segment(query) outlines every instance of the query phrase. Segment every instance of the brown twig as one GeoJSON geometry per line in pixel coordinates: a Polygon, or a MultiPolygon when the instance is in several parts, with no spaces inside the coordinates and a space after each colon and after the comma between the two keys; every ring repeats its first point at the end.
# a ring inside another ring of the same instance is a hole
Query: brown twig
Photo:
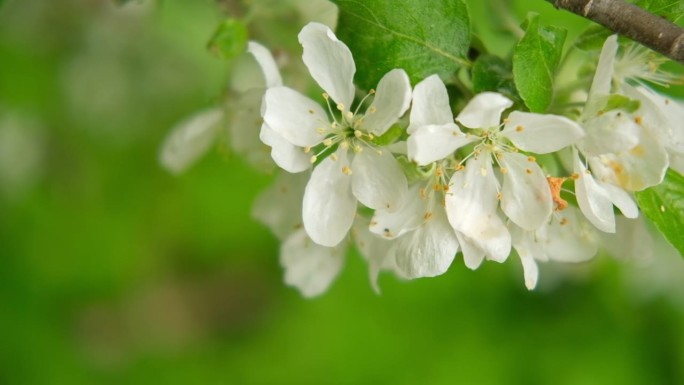
{"type": "Polygon", "coordinates": [[[634,5],[623,0],[545,0],[551,3],[557,8],[564,9],[593,21],[619,34],[623,35],[644,45],[684,65],[684,29],[673,23],[663,18],[650,13],[634,5]]]}

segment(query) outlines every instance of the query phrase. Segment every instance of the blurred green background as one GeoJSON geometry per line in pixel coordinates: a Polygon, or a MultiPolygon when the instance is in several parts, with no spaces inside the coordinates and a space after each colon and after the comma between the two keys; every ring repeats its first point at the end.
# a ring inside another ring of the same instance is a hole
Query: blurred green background
{"type": "MultiPolygon", "coordinates": [[[[109,0],[0,0],[0,384],[304,384],[363,383],[418,384],[684,384],[684,262],[673,257],[654,267],[604,256],[579,266],[541,266],[541,287],[530,293],[524,288],[520,263],[513,258],[503,265],[488,263],[472,273],[457,259],[447,275],[404,283],[390,276],[381,276],[382,296],[374,295],[368,284],[366,266],[357,255],[349,255],[344,272],[326,295],[309,301],[282,283],[276,238],[250,218],[251,202],[272,177],[257,174],[224,146],[219,146],[186,174],[176,178],[159,167],[158,149],[169,129],[180,119],[213,103],[223,93],[228,80],[227,63],[210,55],[204,47],[217,24],[225,17],[228,1],[195,0],[133,1],[121,7],[109,0]]],[[[586,23],[545,3],[514,1],[514,22],[535,8],[546,22],[567,26],[574,37],[586,23]]],[[[483,36],[495,36],[498,30],[477,22],[492,19],[492,9],[472,0],[474,23],[483,36]]],[[[291,44],[296,44],[296,28],[292,27],[291,44]]]]}

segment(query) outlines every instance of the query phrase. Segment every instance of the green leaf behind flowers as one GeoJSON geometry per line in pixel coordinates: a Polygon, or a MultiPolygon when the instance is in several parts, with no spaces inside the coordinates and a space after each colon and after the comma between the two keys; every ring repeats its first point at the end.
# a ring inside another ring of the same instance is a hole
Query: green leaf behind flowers
{"type": "Polygon", "coordinates": [[[550,26],[540,26],[538,14],[531,14],[527,20],[527,26],[525,34],[517,44],[513,56],[513,73],[516,86],[521,97],[529,109],[534,112],[545,112],[552,102],[553,96],[553,83],[556,69],[560,60],[567,31],[562,28],[550,26]]]}
{"type": "Polygon", "coordinates": [[[227,19],[218,26],[208,43],[207,48],[215,55],[221,58],[228,59],[232,59],[245,52],[248,38],[248,32],[246,27],[243,22],[233,19],[227,19]]]}
{"type": "Polygon", "coordinates": [[[428,3],[411,0],[333,0],[339,7],[340,13],[336,35],[352,50],[357,69],[355,80],[360,87],[367,89],[374,88],[382,77],[389,71],[396,68],[402,68],[407,72],[413,84],[433,74],[437,74],[445,79],[452,75],[460,68],[469,63],[466,57],[470,42],[470,21],[465,3],[461,0],[433,0],[428,3]]]}
{"type": "Polygon", "coordinates": [[[511,63],[499,57],[485,54],[480,56],[474,63],[472,69],[472,73],[473,89],[475,93],[480,93],[488,91],[497,92],[502,94],[512,99],[519,101],[520,98],[517,92],[514,81],[513,76],[511,63]]]}
{"type": "Polygon", "coordinates": [[[684,177],[678,173],[669,169],[664,180],[661,184],[636,193],[636,197],[639,205],[643,213],[654,223],[656,227],[679,252],[684,257],[684,177]]]}

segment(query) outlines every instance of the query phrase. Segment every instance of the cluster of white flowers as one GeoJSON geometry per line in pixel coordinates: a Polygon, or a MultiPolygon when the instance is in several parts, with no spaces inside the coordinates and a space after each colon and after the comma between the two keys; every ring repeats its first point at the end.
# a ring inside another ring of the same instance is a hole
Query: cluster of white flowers
{"type": "MultiPolygon", "coordinates": [[[[356,67],[349,48],[324,24],[310,23],[299,32],[305,66],[324,92],[317,101],[283,84],[277,66],[267,49],[253,42],[248,47],[263,72],[264,84],[250,92],[248,107],[243,107],[244,122],[260,121],[259,139],[270,148],[271,159],[282,169],[274,184],[257,199],[253,215],[269,226],[282,242],[280,260],[285,270],[285,281],[308,297],[323,294],[341,271],[348,248],[353,243],[368,263],[371,283],[377,292],[377,274],[384,269],[406,279],[436,276],[445,273],[460,250],[466,267],[476,270],[485,259],[503,263],[514,249],[522,263],[527,289],[535,288],[538,278],[537,261],[581,262],[594,257],[600,246],[600,232],[616,233],[615,205],[626,218],[636,218],[639,212],[632,193],[660,183],[668,166],[684,172],[684,131],[679,118],[684,118],[684,104],[664,98],[638,81],[657,79],[649,67],[636,71],[634,54],[618,55],[617,37],[610,37],[603,47],[591,87],[578,119],[512,110],[513,101],[494,91],[477,94],[454,116],[445,83],[435,74],[412,86],[404,69],[394,69],[382,77],[374,91],[357,91],[353,82],[356,67]],[[564,200],[575,196],[576,206],[564,200]]],[[[258,131],[245,124],[238,127],[246,138],[258,131]]],[[[214,111],[200,117],[213,125],[219,117],[214,111]]],[[[164,161],[171,166],[177,157],[167,154],[164,161]]],[[[175,148],[187,146],[184,139],[177,141],[175,148]]]]}

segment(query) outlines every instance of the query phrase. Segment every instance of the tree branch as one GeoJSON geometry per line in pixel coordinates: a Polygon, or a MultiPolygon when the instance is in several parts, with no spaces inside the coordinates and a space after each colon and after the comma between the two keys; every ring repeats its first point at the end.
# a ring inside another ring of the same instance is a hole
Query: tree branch
{"type": "Polygon", "coordinates": [[[557,8],[564,9],[593,21],[619,34],[623,35],[644,45],[684,65],[684,29],[669,21],[646,11],[634,5],[623,0],[545,0],[551,3],[557,8]]]}

